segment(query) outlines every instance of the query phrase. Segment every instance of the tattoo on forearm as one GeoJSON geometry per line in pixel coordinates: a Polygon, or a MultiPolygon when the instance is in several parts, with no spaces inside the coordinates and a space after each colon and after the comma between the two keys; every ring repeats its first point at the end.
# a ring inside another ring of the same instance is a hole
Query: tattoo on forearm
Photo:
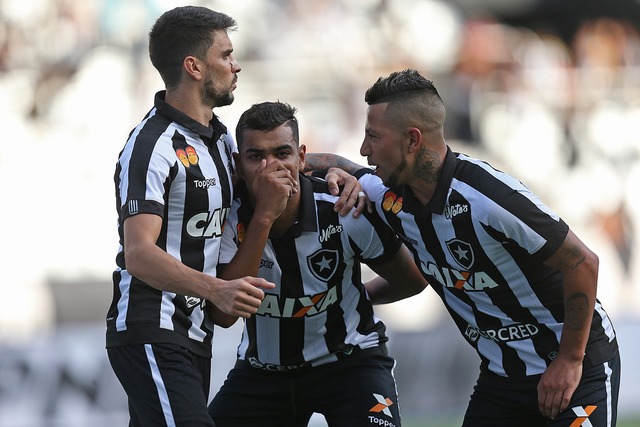
{"type": "Polygon", "coordinates": [[[305,160],[305,165],[304,172],[331,168],[332,167],[336,167],[344,170],[349,173],[354,173],[363,166],[357,164],[341,156],[329,153],[307,153],[305,160]]]}
{"type": "Polygon", "coordinates": [[[589,300],[586,294],[579,292],[568,297],[565,303],[565,327],[569,330],[573,330],[575,331],[584,329],[590,314],[589,309],[589,300]]]}
{"type": "Polygon", "coordinates": [[[563,263],[567,265],[571,270],[577,269],[586,259],[586,258],[579,247],[574,245],[564,249],[563,254],[563,263]]]}
{"type": "Polygon", "coordinates": [[[318,170],[322,169],[326,169],[331,166],[328,159],[329,155],[324,153],[307,153],[305,160],[305,166],[304,171],[306,172],[318,170]]]}

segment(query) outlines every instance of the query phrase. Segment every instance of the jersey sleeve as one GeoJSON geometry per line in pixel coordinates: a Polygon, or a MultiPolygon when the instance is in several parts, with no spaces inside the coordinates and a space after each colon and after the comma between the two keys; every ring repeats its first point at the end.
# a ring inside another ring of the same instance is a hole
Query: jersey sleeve
{"type": "Polygon", "coordinates": [[[134,142],[130,141],[122,152],[119,161],[118,193],[122,220],[130,216],[142,213],[149,213],[164,216],[165,193],[168,181],[172,179],[175,172],[177,159],[175,152],[165,150],[161,144],[151,144],[147,147],[144,140],[134,142]]]}
{"type": "MultiPolygon", "coordinates": [[[[569,227],[555,212],[546,205],[525,185],[515,178],[505,173],[490,171],[493,176],[499,180],[488,180],[483,187],[482,203],[474,202],[474,215],[479,215],[479,221],[502,234],[506,238],[515,242],[532,256],[541,262],[549,258],[562,244],[568,233],[569,227]]],[[[487,179],[481,177],[477,179],[487,179]]]]}
{"type": "Polygon", "coordinates": [[[363,190],[371,201],[378,202],[382,202],[384,195],[388,189],[383,183],[381,179],[376,175],[372,173],[371,169],[365,168],[358,171],[355,175],[363,188],[363,190]]]}
{"type": "Polygon", "coordinates": [[[375,212],[371,214],[366,211],[360,217],[354,218],[350,215],[343,218],[345,228],[349,231],[347,234],[350,240],[356,247],[362,261],[367,264],[373,264],[386,261],[394,256],[400,248],[401,242],[394,233],[382,220],[375,212]]]}
{"type": "Polygon", "coordinates": [[[496,226],[502,226],[506,236],[516,241],[522,247],[541,262],[551,257],[564,241],[569,231],[569,226],[554,212],[548,207],[533,193],[524,186],[511,196],[517,198],[523,198],[527,201],[505,204],[513,209],[507,221],[504,215],[496,214],[496,216],[505,222],[496,226]]]}
{"type": "Polygon", "coordinates": [[[238,152],[237,144],[234,137],[229,129],[222,120],[221,122],[227,129],[224,140],[225,142],[226,149],[230,164],[230,169],[235,175],[236,171],[235,159],[232,154],[238,152]]]}

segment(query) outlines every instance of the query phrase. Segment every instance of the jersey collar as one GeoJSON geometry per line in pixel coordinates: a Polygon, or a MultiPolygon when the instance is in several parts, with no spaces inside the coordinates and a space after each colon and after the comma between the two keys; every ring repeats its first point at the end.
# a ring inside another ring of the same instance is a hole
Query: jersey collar
{"type": "Polygon", "coordinates": [[[301,173],[299,175],[300,193],[300,208],[297,220],[279,239],[288,238],[296,238],[300,237],[303,231],[309,231],[313,232],[317,231],[317,218],[315,206],[315,202],[313,188],[310,179],[305,175],[301,173]]]}
{"type": "Polygon", "coordinates": [[[156,93],[154,103],[158,113],[196,133],[205,139],[216,141],[223,134],[228,133],[226,128],[219,120],[218,118],[214,113],[209,126],[204,126],[195,120],[173,107],[165,101],[166,90],[163,90],[156,93]]]}
{"type": "Polygon", "coordinates": [[[302,225],[302,231],[317,231],[317,218],[315,205],[314,192],[310,178],[301,173],[299,178],[301,197],[299,221],[302,225]]]}

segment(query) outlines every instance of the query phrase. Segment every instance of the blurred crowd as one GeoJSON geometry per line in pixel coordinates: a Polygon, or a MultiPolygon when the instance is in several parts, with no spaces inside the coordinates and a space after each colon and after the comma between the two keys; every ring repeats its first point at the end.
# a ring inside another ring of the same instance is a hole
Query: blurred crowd
{"type": "MultiPolygon", "coordinates": [[[[585,16],[569,31],[539,17],[533,25],[509,23],[506,12],[523,14],[541,0],[485,1],[486,11],[474,1],[417,0],[0,0],[0,121],[4,136],[0,146],[0,234],[3,244],[0,314],[0,426],[73,425],[114,425],[126,421],[126,403],[106,363],[101,332],[111,291],[110,277],[117,248],[113,179],[115,160],[132,126],[146,113],[162,83],[147,59],[147,35],[151,25],[164,10],[187,3],[202,5],[230,14],[240,26],[231,36],[241,69],[235,103],[218,111],[223,121],[233,128],[241,112],[256,102],[279,99],[298,107],[302,138],[309,151],[334,151],[364,164],[358,152],[364,128],[364,91],[380,76],[401,68],[415,68],[434,79],[448,109],[446,137],[451,148],[483,159],[521,179],[567,222],[600,257],[599,297],[622,331],[632,331],[640,317],[640,203],[636,188],[640,182],[640,39],[638,22],[611,16],[585,16]],[[79,318],[94,321],[86,330],[75,329],[79,318]],[[514,8],[498,13],[488,5],[514,8]]],[[[427,306],[421,295],[383,314],[391,329],[426,330],[437,321],[440,305],[427,306]]],[[[465,361],[441,373],[442,387],[433,390],[442,397],[448,391],[461,401],[466,400],[464,380],[451,377],[465,361]]],[[[640,394],[638,370],[630,369],[624,383],[629,412],[637,410],[632,403],[640,394]]],[[[402,385],[424,399],[414,406],[424,409],[429,401],[447,406],[420,383],[402,385]]],[[[420,358],[424,381],[435,379],[428,353],[400,351],[420,358]]],[[[220,335],[218,346],[232,362],[235,337],[226,342],[220,335]]],[[[423,344],[434,348],[453,347],[458,341],[444,345],[423,344]]],[[[627,343],[626,357],[637,354],[627,343]]],[[[422,343],[408,335],[407,343],[422,343]]]]}
{"type": "MultiPolygon", "coordinates": [[[[364,164],[358,153],[364,121],[364,91],[379,76],[401,68],[415,67],[433,79],[448,109],[446,138],[454,150],[483,158],[520,178],[571,225],[601,257],[600,296],[608,310],[633,315],[640,306],[640,207],[634,185],[640,181],[640,39],[637,23],[606,16],[585,18],[569,36],[553,26],[510,25],[490,10],[464,8],[465,1],[421,0],[261,0],[226,1],[112,0],[0,0],[0,109],[4,139],[0,147],[0,173],[3,199],[0,228],[8,253],[3,260],[6,277],[0,285],[3,294],[30,300],[32,309],[5,300],[0,311],[0,336],[20,335],[52,323],[56,315],[49,282],[89,278],[109,281],[117,244],[112,178],[114,161],[130,129],[151,106],[153,93],[163,87],[147,56],[147,36],[151,23],[166,9],[191,2],[227,12],[238,21],[239,30],[231,35],[242,70],[234,104],[218,110],[223,120],[232,128],[241,112],[255,102],[279,99],[298,107],[303,141],[310,151],[333,151],[364,164]]],[[[521,0],[510,2],[521,9],[536,2],[521,0]]]]}

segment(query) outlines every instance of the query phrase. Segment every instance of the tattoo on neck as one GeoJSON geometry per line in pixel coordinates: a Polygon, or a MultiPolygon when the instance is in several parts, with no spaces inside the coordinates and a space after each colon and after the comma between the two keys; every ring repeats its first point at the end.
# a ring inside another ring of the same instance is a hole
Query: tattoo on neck
{"type": "Polygon", "coordinates": [[[430,150],[425,147],[421,147],[416,157],[413,169],[416,176],[428,183],[433,183],[437,182],[438,169],[440,165],[440,159],[436,152],[430,150]]]}

